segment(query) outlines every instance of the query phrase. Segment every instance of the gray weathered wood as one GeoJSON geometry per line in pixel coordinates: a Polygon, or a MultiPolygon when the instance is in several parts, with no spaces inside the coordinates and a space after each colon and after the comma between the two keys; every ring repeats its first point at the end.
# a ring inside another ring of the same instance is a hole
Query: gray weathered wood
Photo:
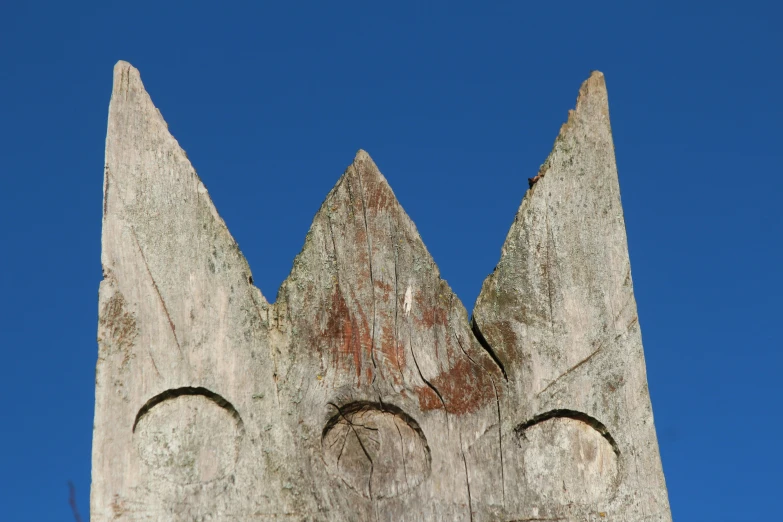
{"type": "Polygon", "coordinates": [[[94,520],[546,520],[667,521],[670,516],[653,424],[620,204],[603,77],[597,72],[583,85],[579,100],[532,190],[525,196],[495,272],[485,281],[471,325],[466,310],[440,275],[420,236],[371,158],[361,150],[324,201],[274,305],[252,283],[251,271],[188,160],[145,91],[137,70],[121,61],[115,68],[106,150],[99,331],[91,513],[94,520]]]}
{"type": "Polygon", "coordinates": [[[509,395],[517,398],[515,416],[504,420],[504,432],[513,430],[525,461],[509,456],[506,470],[509,481],[516,484],[513,511],[529,517],[587,519],[595,509],[607,513],[606,518],[621,520],[670,520],[670,516],[649,398],[637,311],[632,287],[630,267],[609,118],[607,94],[603,75],[595,71],[581,87],[577,104],[562,127],[551,154],[541,168],[537,180],[523,200],[504,245],[499,265],[484,283],[474,311],[474,323],[509,374],[509,395]]]}

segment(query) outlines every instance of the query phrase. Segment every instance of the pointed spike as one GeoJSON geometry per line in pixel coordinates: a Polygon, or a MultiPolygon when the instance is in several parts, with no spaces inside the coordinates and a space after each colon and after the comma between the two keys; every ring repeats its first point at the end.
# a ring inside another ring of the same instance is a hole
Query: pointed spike
{"type": "Polygon", "coordinates": [[[159,357],[174,357],[181,365],[187,358],[182,352],[195,341],[193,336],[199,334],[188,326],[194,323],[210,325],[217,320],[210,311],[210,302],[226,292],[244,292],[262,307],[268,306],[260,292],[250,286],[252,276],[248,265],[215,208],[206,189],[144,88],[139,72],[127,62],[119,61],[114,69],[114,84],[109,113],[104,180],[104,211],[102,258],[106,278],[115,281],[128,301],[152,299],[148,311],[154,315],[159,326],[168,331],[155,334],[168,339],[170,349],[159,357]],[[135,284],[144,280],[145,289],[122,287],[135,284]],[[196,303],[196,295],[205,299],[196,303]]]}
{"type": "Polygon", "coordinates": [[[125,61],[115,66],[106,142],[102,244],[103,279],[99,294],[99,355],[96,373],[96,398],[93,470],[93,513],[109,513],[113,493],[139,488],[138,460],[129,459],[133,445],[131,428],[155,397],[176,397],[176,389],[205,390],[206,397],[220,397],[217,404],[231,403],[230,415],[246,410],[252,392],[274,395],[273,366],[268,360],[262,325],[268,318],[267,304],[258,290],[250,284],[250,269],[211,201],[207,191],[144,88],[138,71],[125,61]],[[236,367],[246,369],[244,373],[235,372],[236,367]]]}
{"type": "MultiPolygon", "coordinates": [[[[512,385],[516,390],[523,418],[532,419],[553,410],[573,410],[604,423],[621,451],[637,463],[625,466],[619,487],[624,494],[649,496],[649,503],[640,509],[668,514],[668,505],[646,380],[644,358],[631,279],[630,267],[609,116],[607,93],[603,74],[596,71],[581,86],[576,106],[561,129],[552,150],[524,198],[504,244],[499,265],[485,281],[474,310],[475,325],[505,367],[512,385]]],[[[642,517],[629,506],[618,505],[616,519],[633,520],[642,517]]]]}
{"type": "Polygon", "coordinates": [[[474,410],[495,399],[490,380],[498,370],[472,337],[464,307],[440,275],[415,226],[399,203],[385,178],[367,153],[362,149],[329,194],[315,218],[302,251],[297,258],[291,274],[283,284],[277,303],[283,303],[299,337],[309,340],[291,348],[298,351],[303,347],[329,369],[323,383],[336,388],[344,386],[369,393],[393,395],[401,390],[418,401],[415,407],[427,410],[449,408],[455,413],[474,410]],[[490,368],[489,373],[472,363],[465,352],[470,353],[473,360],[490,368]]]}
{"type": "Polygon", "coordinates": [[[235,254],[231,255],[237,270],[243,272],[245,281],[251,279],[250,269],[215,208],[206,189],[174,137],[169,133],[167,124],[145,90],[138,70],[125,61],[119,61],[114,67],[114,85],[110,104],[104,177],[104,239],[103,258],[105,271],[113,271],[127,245],[118,243],[112,225],[118,222],[133,230],[134,238],[142,252],[150,249],[147,261],[168,273],[162,284],[175,287],[188,273],[177,264],[168,264],[176,256],[185,256],[199,261],[201,270],[210,266],[204,258],[209,252],[209,243],[215,238],[235,254]]]}

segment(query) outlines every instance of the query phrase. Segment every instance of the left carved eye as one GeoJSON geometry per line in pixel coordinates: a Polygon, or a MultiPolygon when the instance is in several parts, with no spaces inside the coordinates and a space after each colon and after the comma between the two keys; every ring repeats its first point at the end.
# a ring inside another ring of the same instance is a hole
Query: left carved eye
{"type": "Polygon", "coordinates": [[[431,464],[430,449],[418,424],[401,410],[386,404],[354,403],[339,409],[337,414],[328,422],[324,430],[322,442],[325,461],[331,472],[340,478],[352,489],[367,498],[387,498],[397,496],[417,486],[429,475],[431,464]]]}
{"type": "Polygon", "coordinates": [[[242,421],[234,407],[220,396],[206,389],[186,387],[166,391],[149,400],[139,411],[133,428],[135,443],[140,456],[152,474],[166,480],[180,484],[204,483],[224,477],[233,470],[238,454],[239,440],[244,430],[242,421]]]}

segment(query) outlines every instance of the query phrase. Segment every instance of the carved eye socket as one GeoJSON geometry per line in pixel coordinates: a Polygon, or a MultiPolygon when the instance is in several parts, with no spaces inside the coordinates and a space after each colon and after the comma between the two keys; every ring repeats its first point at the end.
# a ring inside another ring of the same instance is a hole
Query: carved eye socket
{"type": "Polygon", "coordinates": [[[616,443],[603,424],[586,414],[570,410],[553,410],[537,416],[515,429],[529,489],[542,497],[561,505],[576,504],[587,504],[610,498],[616,489],[620,453],[616,443]]]}
{"type": "Polygon", "coordinates": [[[153,475],[178,484],[204,483],[224,477],[233,470],[238,454],[239,440],[244,430],[242,420],[234,407],[220,396],[206,389],[186,387],[166,391],[149,400],[140,410],[133,427],[135,444],[141,458],[147,465],[153,475]]]}
{"type": "Polygon", "coordinates": [[[351,488],[366,498],[387,498],[399,495],[417,486],[428,476],[431,468],[431,455],[424,434],[417,423],[400,409],[386,404],[354,403],[340,409],[324,428],[322,442],[325,461],[331,473],[337,476],[351,488]]]}

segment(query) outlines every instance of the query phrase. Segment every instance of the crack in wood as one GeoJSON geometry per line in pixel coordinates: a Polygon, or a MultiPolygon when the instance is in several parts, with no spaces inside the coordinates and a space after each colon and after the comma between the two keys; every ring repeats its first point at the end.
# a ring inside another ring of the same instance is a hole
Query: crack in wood
{"type": "Polygon", "coordinates": [[[400,441],[400,448],[402,459],[403,469],[406,485],[410,484],[409,483],[407,474],[407,470],[405,458],[405,449],[403,437],[398,425],[395,422],[395,427],[398,433],[400,441]]]}
{"type": "Polygon", "coordinates": [[[538,397],[553,385],[562,379],[562,378],[571,373],[581,366],[586,363],[602,350],[603,344],[598,347],[598,348],[585,358],[564,372],[553,380],[548,384],[540,391],[535,395],[538,397]]]}
{"type": "Polygon", "coordinates": [[[184,354],[182,351],[181,346],[176,333],[176,329],[165,302],[150,269],[149,265],[145,257],[134,228],[129,226],[137,246],[138,250],[151,281],[153,287],[160,301],[169,324],[176,344],[182,358],[185,359],[184,354]]]}
{"type": "MultiPolygon", "coordinates": [[[[142,249],[135,229],[132,225],[128,225],[135,243],[150,279],[153,287],[163,307],[164,312],[167,318],[173,334],[174,339],[181,357],[182,357],[183,361],[187,362],[182,351],[180,343],[177,336],[175,326],[172,320],[165,302],[154,278],[152,274],[148,263],[142,249]]],[[[107,190],[108,188],[108,179],[112,176],[107,166],[106,170],[107,178],[107,190]]],[[[118,193],[118,197],[123,208],[126,208],[126,204],[118,193]]]]}
{"type": "Polygon", "coordinates": [[[459,432],[459,437],[460,449],[465,471],[466,482],[466,486],[468,498],[468,504],[470,521],[473,521],[473,516],[472,501],[470,487],[470,482],[468,468],[463,446],[462,441],[461,432],[459,432]]]}
{"type": "Polygon", "coordinates": [[[363,452],[370,464],[370,471],[368,479],[368,491],[370,500],[373,501],[372,484],[372,480],[374,469],[374,465],[373,460],[360,437],[352,420],[347,418],[346,416],[338,406],[333,403],[328,403],[336,408],[343,419],[350,428],[357,440],[363,452]]]}
{"type": "Polygon", "coordinates": [[[375,288],[372,262],[373,258],[372,251],[372,245],[367,217],[365,194],[362,181],[362,173],[354,165],[354,170],[359,184],[360,192],[360,196],[362,204],[362,211],[368,250],[368,258],[370,286],[371,290],[372,308],[373,315],[371,331],[371,345],[370,350],[371,360],[374,370],[371,385],[374,384],[377,376],[377,365],[375,359],[375,334],[376,312],[376,305],[375,288]]]}
{"type": "Polygon", "coordinates": [[[471,319],[471,330],[480,345],[490,356],[493,361],[499,368],[505,380],[508,381],[508,379],[504,365],[495,351],[488,342],[480,330],[475,314],[471,319]]]}
{"type": "Polygon", "coordinates": [[[340,406],[333,402],[327,404],[338,412],[325,424],[322,435],[325,461],[345,484],[372,501],[398,495],[421,483],[429,475],[431,468],[431,453],[424,434],[417,422],[396,406],[362,401],[340,406]],[[369,465],[369,469],[357,461],[358,456],[369,465]],[[342,456],[351,456],[343,461],[342,456]]]}
{"type": "Polygon", "coordinates": [[[501,476],[503,506],[505,507],[505,482],[504,461],[503,457],[502,434],[502,427],[503,429],[499,398],[494,380],[493,378],[491,381],[495,394],[497,407],[498,419],[498,427],[499,449],[501,476]]]}
{"type": "Polygon", "coordinates": [[[158,368],[154,358],[150,347],[148,347],[148,353],[153,366],[158,376],[158,377],[162,378],[162,376],[158,368]]]}
{"type": "Polygon", "coordinates": [[[554,241],[551,230],[551,227],[549,219],[549,200],[546,196],[545,201],[546,208],[544,213],[546,222],[546,248],[545,252],[546,260],[546,270],[547,290],[549,305],[549,320],[553,342],[555,338],[554,325],[553,300],[552,292],[553,292],[550,250],[551,245],[554,241]]]}
{"type": "Polygon", "coordinates": [[[405,379],[401,366],[398,319],[399,300],[398,277],[398,259],[397,240],[394,227],[391,219],[391,215],[387,215],[388,219],[394,257],[394,340],[397,366],[402,380],[404,383],[405,379]]]}
{"type": "MultiPolygon", "coordinates": [[[[409,345],[416,368],[419,375],[422,380],[436,395],[442,404],[445,412],[448,414],[448,410],[445,402],[441,394],[433,384],[423,376],[416,358],[415,352],[413,349],[412,343],[409,342],[409,345]]],[[[412,338],[412,334],[410,337],[412,338]]],[[[448,422],[447,425],[448,428],[448,422]]]]}
{"type": "MultiPolygon", "coordinates": [[[[273,381],[275,389],[275,394],[278,410],[282,409],[281,408],[279,396],[279,389],[277,376],[278,372],[278,365],[273,344],[269,342],[269,349],[273,363],[273,381]]],[[[256,311],[262,324],[264,323],[264,318],[253,294],[252,288],[249,287],[250,297],[256,311]]]]}

